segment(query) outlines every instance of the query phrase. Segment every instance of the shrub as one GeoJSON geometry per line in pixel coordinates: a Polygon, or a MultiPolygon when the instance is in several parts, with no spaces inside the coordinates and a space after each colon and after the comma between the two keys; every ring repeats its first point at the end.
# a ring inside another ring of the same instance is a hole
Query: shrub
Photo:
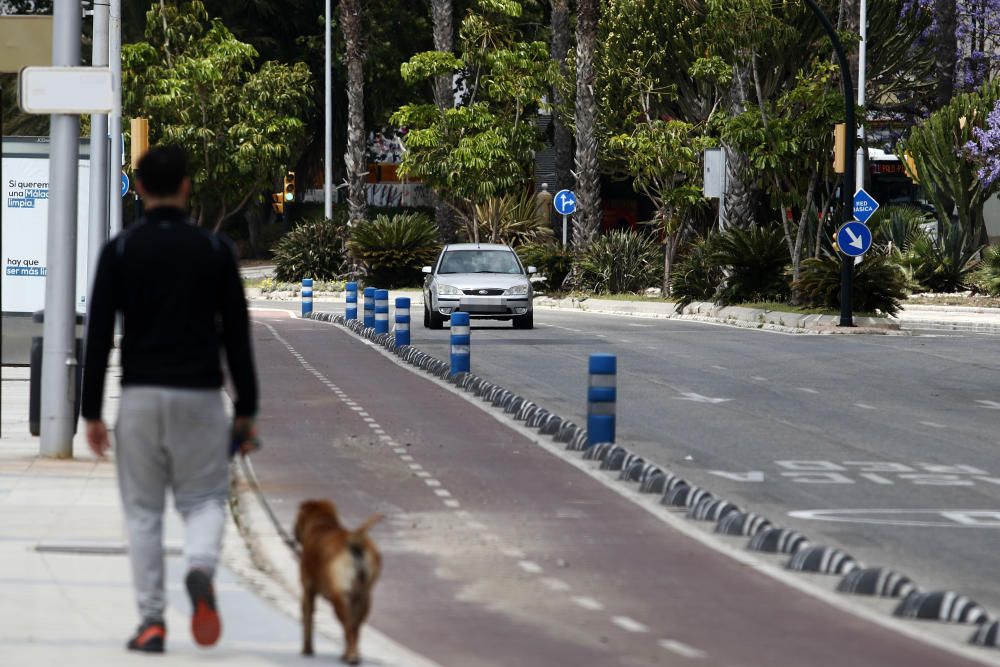
{"type": "Polygon", "coordinates": [[[368,275],[367,282],[384,288],[419,285],[422,266],[432,264],[439,250],[436,224],[426,216],[418,213],[404,213],[391,216],[377,215],[373,220],[363,222],[352,229],[348,248],[351,254],[365,269],[368,275]]]}
{"type": "Polygon", "coordinates": [[[786,270],[789,260],[782,231],[776,226],[745,229],[733,228],[718,236],[710,261],[726,270],[727,275],[717,294],[717,302],[724,305],[746,302],[771,301],[785,301],[790,293],[786,270]]]}
{"type": "MultiPolygon", "coordinates": [[[[490,198],[475,207],[475,220],[478,227],[479,241],[485,243],[503,243],[514,246],[530,243],[545,242],[553,237],[548,209],[539,212],[534,194],[526,190],[518,194],[511,194],[490,198]]],[[[464,233],[468,241],[475,239],[471,223],[467,223],[464,233]]]]}
{"type": "Polygon", "coordinates": [[[612,232],[595,240],[584,252],[579,263],[581,286],[599,293],[635,293],[662,281],[663,251],[649,236],[630,230],[612,232]]]}
{"type": "Polygon", "coordinates": [[[321,219],[302,222],[278,241],[274,248],[275,277],[278,281],[289,282],[298,282],[307,277],[317,280],[332,280],[341,277],[347,269],[345,258],[346,224],[321,219]]]}
{"type": "Polygon", "coordinates": [[[674,266],[671,278],[671,296],[678,301],[678,311],[694,301],[709,301],[715,299],[716,292],[724,277],[723,271],[713,260],[713,255],[716,251],[714,235],[694,240],[674,266]]]}
{"type": "Polygon", "coordinates": [[[556,243],[534,243],[521,246],[516,250],[524,265],[534,265],[545,279],[539,284],[549,291],[559,291],[563,286],[573,267],[574,254],[568,247],[564,247],[556,243]]]}
{"type": "Polygon", "coordinates": [[[902,265],[910,274],[914,282],[922,289],[933,292],[955,292],[967,289],[979,264],[978,254],[982,248],[975,243],[969,243],[968,235],[960,225],[952,223],[944,226],[936,239],[925,234],[914,242],[911,248],[902,259],[902,265]]]}
{"type": "MultiPolygon", "coordinates": [[[[907,279],[903,271],[885,254],[872,252],[866,255],[862,263],[853,265],[852,294],[852,306],[855,311],[873,312],[877,310],[889,315],[894,315],[900,310],[900,301],[906,297],[907,279]]],[[[805,260],[802,265],[801,276],[794,286],[802,305],[839,311],[841,291],[841,258],[832,256],[822,258],[805,260]]]]}
{"type": "Polygon", "coordinates": [[[985,251],[979,275],[979,284],[982,290],[993,296],[1000,296],[1000,246],[992,246],[985,251]]]}
{"type": "Polygon", "coordinates": [[[868,224],[878,244],[887,246],[891,245],[892,249],[904,253],[909,252],[915,243],[920,239],[926,236],[925,226],[936,222],[933,215],[915,206],[909,205],[889,205],[880,208],[869,220],[868,224]]]}

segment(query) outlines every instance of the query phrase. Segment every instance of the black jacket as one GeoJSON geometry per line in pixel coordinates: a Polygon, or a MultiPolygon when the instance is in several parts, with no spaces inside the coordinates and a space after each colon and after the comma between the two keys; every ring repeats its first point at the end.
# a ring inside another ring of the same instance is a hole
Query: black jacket
{"type": "Polygon", "coordinates": [[[144,219],[109,242],[101,253],[89,307],[81,414],[87,419],[100,419],[107,359],[112,346],[116,313],[123,313],[123,338],[121,346],[122,384],[183,388],[216,388],[222,386],[221,354],[223,347],[236,394],[235,414],[251,417],[257,410],[257,387],[250,341],[247,307],[232,245],[223,239],[192,224],[180,209],[160,208],[149,211],[144,219]]]}

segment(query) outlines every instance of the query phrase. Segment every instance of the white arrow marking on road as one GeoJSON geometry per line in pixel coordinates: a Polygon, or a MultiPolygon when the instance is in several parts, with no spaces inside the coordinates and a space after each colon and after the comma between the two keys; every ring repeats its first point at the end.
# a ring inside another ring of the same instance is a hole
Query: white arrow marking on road
{"type": "Polygon", "coordinates": [[[684,392],[680,397],[676,397],[676,400],[685,400],[695,402],[715,404],[727,402],[733,400],[728,398],[716,398],[704,396],[700,394],[692,392],[684,392]]]}
{"type": "Polygon", "coordinates": [[[993,409],[1000,410],[1000,402],[988,400],[978,400],[975,402],[981,405],[981,406],[989,409],[993,409]]]}
{"type": "Polygon", "coordinates": [[[764,481],[764,473],[759,471],[750,471],[743,473],[714,470],[710,470],[709,473],[715,475],[735,481],[759,483],[764,481]]]}
{"type": "Polygon", "coordinates": [[[863,242],[860,236],[855,235],[851,228],[849,227],[845,227],[845,231],[852,240],[848,244],[860,250],[863,248],[863,242]]]}

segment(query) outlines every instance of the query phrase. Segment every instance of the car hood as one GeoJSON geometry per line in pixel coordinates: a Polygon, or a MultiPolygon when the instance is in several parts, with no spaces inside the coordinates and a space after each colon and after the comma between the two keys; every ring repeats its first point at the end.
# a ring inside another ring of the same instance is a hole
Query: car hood
{"type": "Polygon", "coordinates": [[[470,289],[484,289],[488,288],[505,289],[528,282],[527,276],[519,274],[478,273],[472,274],[457,273],[453,274],[440,274],[435,277],[435,281],[440,284],[449,285],[461,290],[470,289]]]}

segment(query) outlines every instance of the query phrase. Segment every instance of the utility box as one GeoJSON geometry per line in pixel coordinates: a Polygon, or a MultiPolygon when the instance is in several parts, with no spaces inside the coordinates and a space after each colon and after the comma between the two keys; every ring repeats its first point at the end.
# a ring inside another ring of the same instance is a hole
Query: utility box
{"type": "MultiPolygon", "coordinates": [[[[32,436],[40,436],[40,430],[42,347],[42,337],[36,336],[31,339],[29,394],[29,431],[32,436]]],[[[75,350],[76,360],[74,418],[80,415],[83,371],[83,338],[77,337],[75,341],[75,350]]],[[[43,314],[39,312],[32,318],[37,322],[42,322],[44,318],[43,314]]],[[[74,434],[76,432],[78,420],[74,419],[74,434]]],[[[77,324],[82,324],[82,317],[77,316],[77,324]]]]}
{"type": "Polygon", "coordinates": [[[706,149],[704,157],[704,196],[707,198],[724,198],[726,190],[726,171],[727,167],[725,151],[719,147],[714,149],[706,149]]]}

